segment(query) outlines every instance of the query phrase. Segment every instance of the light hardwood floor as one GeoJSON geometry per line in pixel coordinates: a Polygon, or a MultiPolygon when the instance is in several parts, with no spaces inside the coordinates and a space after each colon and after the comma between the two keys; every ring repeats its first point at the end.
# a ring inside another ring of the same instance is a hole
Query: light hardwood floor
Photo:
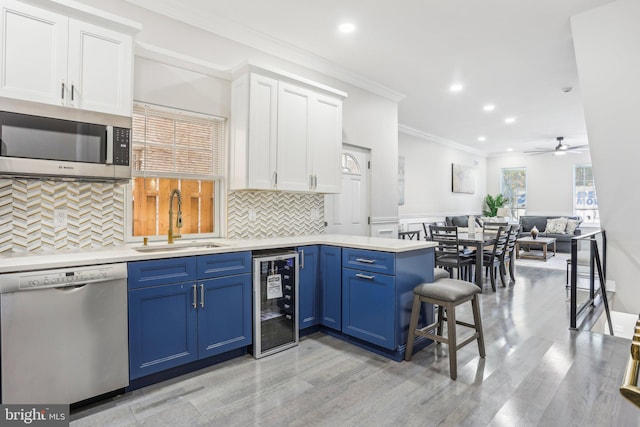
{"type": "MultiPolygon", "coordinates": [[[[487,358],[479,359],[476,344],[470,344],[459,351],[458,380],[453,382],[449,377],[446,347],[433,345],[416,353],[411,362],[394,362],[322,333],[317,333],[303,339],[298,347],[258,360],[245,356],[127,394],[72,414],[72,426],[398,426],[640,426],[640,411],[618,394],[629,352],[629,340],[585,331],[568,331],[569,308],[564,287],[565,271],[519,267],[517,273],[517,284],[492,292],[487,283],[481,298],[487,358]]],[[[472,320],[470,304],[458,308],[458,316],[466,320],[472,320]]]]}

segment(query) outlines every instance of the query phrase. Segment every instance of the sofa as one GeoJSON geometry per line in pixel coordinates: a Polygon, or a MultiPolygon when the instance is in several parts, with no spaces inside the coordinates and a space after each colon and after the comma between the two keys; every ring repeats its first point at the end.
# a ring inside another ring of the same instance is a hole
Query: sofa
{"type": "MultiPolygon", "coordinates": [[[[469,215],[460,215],[458,216],[449,216],[445,217],[445,224],[448,226],[464,227],[468,227],[468,223],[469,215]]],[[[475,219],[476,225],[481,227],[482,225],[478,216],[476,216],[475,219]]]]}
{"type": "Polygon", "coordinates": [[[582,217],[576,216],[522,216],[519,221],[521,228],[519,237],[531,236],[531,229],[535,226],[539,232],[538,237],[552,237],[556,239],[556,251],[559,252],[569,253],[571,250],[571,238],[582,234],[579,226],[582,221],[582,217]],[[558,220],[551,224],[554,230],[547,230],[548,220],[558,220]],[[562,228],[563,218],[567,219],[564,229],[560,230],[562,228]]]}

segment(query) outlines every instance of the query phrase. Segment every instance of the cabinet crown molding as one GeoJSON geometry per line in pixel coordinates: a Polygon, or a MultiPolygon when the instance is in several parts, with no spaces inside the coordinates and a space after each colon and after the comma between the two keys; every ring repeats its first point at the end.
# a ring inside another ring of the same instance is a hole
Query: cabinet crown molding
{"type": "Polygon", "coordinates": [[[87,5],[73,0],[21,0],[22,2],[65,15],[71,17],[79,19],[132,35],[141,31],[143,27],[140,23],[87,5]]]}
{"type": "Polygon", "coordinates": [[[348,97],[348,93],[334,88],[297,75],[284,70],[273,67],[267,65],[250,62],[245,62],[231,69],[231,73],[234,79],[246,73],[255,72],[265,76],[274,78],[278,80],[285,81],[296,84],[302,84],[311,88],[322,91],[330,95],[339,97],[340,99],[344,99],[348,97]]]}

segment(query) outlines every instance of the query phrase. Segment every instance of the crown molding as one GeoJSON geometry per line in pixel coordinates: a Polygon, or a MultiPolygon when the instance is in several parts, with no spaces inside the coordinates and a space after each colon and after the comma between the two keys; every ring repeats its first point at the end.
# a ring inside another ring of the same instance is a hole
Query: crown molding
{"type": "Polygon", "coordinates": [[[201,59],[186,55],[154,45],[138,41],[135,41],[135,56],[148,59],[205,75],[213,76],[230,81],[232,77],[230,69],[201,59]]]}
{"type": "Polygon", "coordinates": [[[129,3],[148,10],[188,24],[267,53],[274,56],[308,68],[383,97],[397,103],[405,99],[406,95],[344,68],[326,59],[278,39],[254,30],[235,22],[223,19],[213,14],[204,12],[174,0],[124,0],[129,3]]]}
{"type": "Polygon", "coordinates": [[[404,124],[398,124],[398,132],[443,145],[448,147],[467,152],[484,157],[488,157],[487,153],[441,137],[426,132],[409,126],[404,124]]]}

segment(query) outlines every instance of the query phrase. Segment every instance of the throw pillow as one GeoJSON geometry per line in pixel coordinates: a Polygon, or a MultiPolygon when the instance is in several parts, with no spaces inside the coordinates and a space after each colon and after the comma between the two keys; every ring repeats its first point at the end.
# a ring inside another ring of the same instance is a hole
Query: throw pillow
{"type": "Polygon", "coordinates": [[[567,224],[567,218],[564,217],[560,218],[548,219],[545,229],[545,233],[550,234],[564,234],[567,224]]]}
{"type": "Polygon", "coordinates": [[[571,234],[571,235],[575,234],[575,232],[576,228],[580,225],[581,221],[582,220],[576,219],[568,219],[565,231],[566,234],[571,234]]]}

